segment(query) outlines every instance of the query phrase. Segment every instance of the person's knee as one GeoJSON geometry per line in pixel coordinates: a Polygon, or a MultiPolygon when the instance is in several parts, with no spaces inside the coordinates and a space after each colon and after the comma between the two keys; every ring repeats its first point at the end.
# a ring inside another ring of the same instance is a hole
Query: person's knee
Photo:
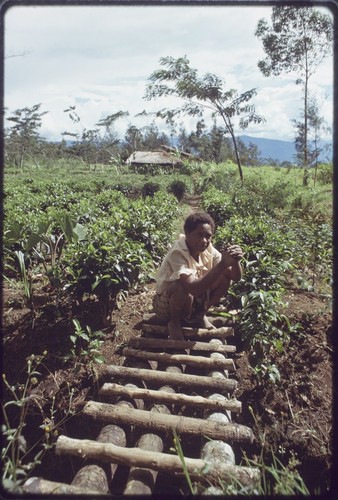
{"type": "Polygon", "coordinates": [[[180,281],[176,280],[178,281],[173,282],[168,289],[168,295],[170,299],[170,301],[175,301],[183,302],[188,298],[189,294],[180,281]]]}
{"type": "Polygon", "coordinates": [[[179,281],[174,281],[170,286],[167,292],[169,297],[170,305],[176,309],[184,310],[191,305],[193,298],[185,288],[179,281]]]}

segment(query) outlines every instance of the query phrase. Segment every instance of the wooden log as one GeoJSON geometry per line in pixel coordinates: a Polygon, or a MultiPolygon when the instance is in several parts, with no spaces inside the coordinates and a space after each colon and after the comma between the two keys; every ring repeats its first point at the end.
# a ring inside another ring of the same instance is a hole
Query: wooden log
{"type": "MultiPolygon", "coordinates": [[[[119,399],[116,401],[117,402],[109,400],[105,402],[112,403],[113,403],[119,406],[128,406],[131,408],[136,408],[142,410],[144,409],[144,401],[141,399],[127,398],[129,399],[119,399]]],[[[126,384],[125,387],[130,389],[131,391],[135,389],[139,389],[137,388],[139,387],[133,384],[126,384]]],[[[118,443],[113,443],[116,444],[118,443]]]]}
{"type": "MultiPolygon", "coordinates": [[[[208,374],[208,375],[211,379],[228,380],[228,374],[227,370],[217,370],[212,369],[208,374]]],[[[219,359],[224,356],[223,355],[223,354],[217,352],[213,352],[212,354],[211,352],[210,358],[215,359],[219,359]]]]}
{"type": "MultiPolygon", "coordinates": [[[[103,462],[113,462],[130,467],[135,466],[145,467],[169,474],[182,476],[183,472],[181,460],[178,456],[133,448],[125,448],[106,443],[99,443],[95,441],[74,439],[64,436],[59,436],[56,445],[56,454],[61,455],[68,455],[80,457],[88,457],[99,460],[103,462]]],[[[253,480],[260,477],[258,468],[226,465],[220,463],[210,464],[201,459],[194,459],[185,457],[185,461],[190,477],[195,480],[202,480],[207,482],[215,482],[219,484],[219,480],[224,480],[234,479],[238,481],[243,485],[251,485],[253,480]]]]}
{"type": "Polygon", "coordinates": [[[233,392],[236,388],[238,384],[237,381],[230,379],[220,379],[184,374],[169,372],[157,371],[125,367],[117,365],[102,365],[101,370],[102,377],[115,377],[135,379],[153,383],[157,385],[167,384],[173,386],[196,388],[200,388],[208,390],[216,389],[222,392],[224,391],[233,392]]]}
{"type": "Polygon", "coordinates": [[[134,348],[146,348],[166,350],[173,350],[177,349],[192,350],[197,352],[201,351],[210,352],[214,352],[231,353],[236,352],[236,347],[232,345],[223,345],[219,340],[219,344],[216,341],[207,343],[208,342],[188,341],[173,340],[163,339],[159,339],[139,337],[129,338],[127,345],[134,348]]]}
{"type": "Polygon", "coordinates": [[[231,399],[231,400],[224,398],[220,400],[214,400],[200,396],[192,396],[181,393],[174,393],[172,394],[164,391],[139,388],[132,389],[117,384],[109,383],[105,383],[99,391],[101,395],[107,396],[112,395],[117,396],[128,397],[136,399],[141,398],[148,401],[166,403],[171,404],[175,404],[183,406],[193,406],[191,407],[213,410],[228,410],[232,412],[240,413],[242,408],[241,402],[235,399],[231,399]]]}
{"type": "Polygon", "coordinates": [[[205,436],[212,439],[217,439],[233,441],[241,443],[253,443],[253,433],[250,428],[240,424],[226,424],[215,422],[209,422],[203,419],[172,415],[163,415],[159,413],[153,413],[142,410],[120,408],[109,404],[89,401],[83,409],[83,414],[96,420],[104,422],[117,424],[121,423],[161,432],[166,432],[169,430],[175,430],[180,434],[196,435],[205,436]]]}
{"type": "MultiPolygon", "coordinates": [[[[203,328],[198,328],[182,327],[182,331],[185,339],[197,339],[202,338],[206,339],[217,338],[223,339],[234,335],[234,329],[231,327],[223,327],[211,329],[211,330],[203,328]]],[[[142,327],[143,331],[146,332],[161,335],[168,336],[168,330],[167,325],[158,325],[148,324],[144,323],[142,327]]]]}
{"type": "MultiPolygon", "coordinates": [[[[114,476],[117,466],[116,464],[110,464],[109,470],[103,469],[102,464],[92,463],[88,463],[80,468],[76,474],[71,484],[72,486],[76,486],[85,490],[90,490],[94,489],[101,493],[109,493],[109,484],[114,476]]],[[[102,428],[97,438],[97,441],[103,443],[111,443],[120,446],[126,446],[126,435],[123,429],[115,425],[108,425],[102,428]]],[[[117,404],[124,406],[123,402],[121,401],[117,404]]]]}
{"type": "MultiPolygon", "coordinates": [[[[213,324],[216,326],[225,326],[233,323],[232,318],[232,317],[226,318],[228,317],[217,316],[213,316],[209,315],[211,316],[207,316],[208,320],[213,324]]],[[[158,318],[155,314],[151,313],[145,313],[143,316],[143,322],[147,324],[167,325],[167,321],[162,320],[158,318]]],[[[229,313],[232,316],[232,311],[229,311],[229,313]]]]}
{"type": "Polygon", "coordinates": [[[182,363],[183,364],[200,368],[226,369],[226,370],[235,371],[235,366],[233,360],[224,358],[222,359],[213,359],[204,357],[185,354],[156,353],[149,351],[141,351],[127,347],[122,349],[122,355],[126,357],[131,357],[139,359],[143,359],[170,364],[182,363]]]}
{"type": "MultiPolygon", "coordinates": [[[[123,493],[126,495],[132,495],[137,494],[148,495],[152,494],[155,484],[157,476],[157,471],[148,468],[132,467],[129,473],[127,483],[123,493]]],[[[153,433],[146,433],[141,436],[137,443],[137,447],[144,450],[161,453],[163,450],[163,441],[161,437],[153,433]]],[[[150,411],[154,411],[166,414],[170,414],[170,410],[164,405],[154,405],[150,411]]],[[[169,387],[162,387],[160,392],[165,392],[174,393],[173,389],[169,387]]]]}
{"type": "Polygon", "coordinates": [[[216,462],[231,465],[235,465],[235,456],[232,448],[229,444],[222,441],[216,440],[207,441],[203,447],[201,454],[201,459],[209,463],[216,462]]]}
{"type": "MultiPolygon", "coordinates": [[[[114,425],[108,425],[102,428],[98,437],[98,442],[106,443],[111,443],[118,446],[126,447],[126,435],[123,429],[113,424],[114,425]]],[[[110,466],[110,473],[108,478],[110,482],[113,478],[117,468],[117,464],[112,463],[110,466]]],[[[137,408],[142,409],[145,407],[142,404],[141,406],[137,406],[137,408]]]]}
{"type": "Polygon", "coordinates": [[[31,477],[24,483],[23,488],[25,493],[43,495],[92,495],[94,498],[98,495],[105,495],[101,491],[94,488],[90,489],[84,487],[80,487],[58,482],[46,480],[42,478],[36,477],[31,477]]]}
{"type": "Polygon", "coordinates": [[[109,488],[107,476],[105,469],[101,465],[93,464],[89,464],[84,466],[78,471],[73,480],[71,484],[72,486],[76,486],[84,491],[89,490],[94,490],[98,493],[109,494],[109,488]]]}
{"type": "MultiPolygon", "coordinates": [[[[224,441],[216,440],[205,442],[201,450],[201,459],[213,464],[220,463],[233,466],[235,463],[235,458],[233,450],[229,443],[225,443],[224,441]]],[[[231,419],[228,419],[228,413],[224,414],[220,413],[213,413],[210,415],[211,406],[204,412],[204,416],[209,420],[227,423],[231,419]]],[[[224,494],[219,486],[209,486],[208,490],[208,494],[219,495],[224,494]]],[[[215,393],[209,396],[210,401],[215,401],[220,402],[227,399],[223,396],[215,393]]],[[[225,372],[219,372],[220,377],[226,377],[225,372]]],[[[209,375],[211,377],[214,372],[210,372],[209,375]]],[[[210,357],[214,357],[213,353],[210,357]]],[[[220,356],[224,356],[221,353],[220,356]]]]}
{"type": "MultiPolygon", "coordinates": [[[[131,467],[123,494],[124,495],[151,495],[154,488],[157,475],[157,471],[149,468],[135,466],[137,467],[131,467]]],[[[146,450],[150,452],[162,453],[163,449],[163,440],[157,435],[148,433],[143,435],[142,435],[137,444],[137,447],[142,450],[146,450]]]]}

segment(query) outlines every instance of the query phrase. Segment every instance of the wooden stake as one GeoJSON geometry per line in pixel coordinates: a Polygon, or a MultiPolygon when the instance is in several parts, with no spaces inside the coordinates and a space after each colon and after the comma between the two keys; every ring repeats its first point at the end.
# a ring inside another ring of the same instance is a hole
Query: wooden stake
{"type": "Polygon", "coordinates": [[[196,435],[205,436],[214,439],[227,440],[242,443],[252,443],[254,438],[252,430],[250,428],[240,424],[228,423],[209,422],[203,419],[172,415],[164,415],[160,413],[154,413],[142,410],[131,409],[127,409],[104,403],[99,403],[91,401],[84,406],[83,414],[96,420],[109,423],[126,424],[136,426],[154,431],[165,432],[169,430],[175,430],[180,434],[196,435]]]}
{"type": "Polygon", "coordinates": [[[127,345],[134,348],[146,348],[166,350],[170,350],[181,349],[198,351],[213,352],[218,352],[231,353],[236,352],[236,347],[233,345],[225,345],[216,343],[212,341],[208,343],[207,342],[189,341],[171,340],[165,339],[143,338],[145,337],[129,338],[127,345]]]}
{"type": "MultiPolygon", "coordinates": [[[[163,472],[167,474],[179,475],[183,474],[181,459],[175,455],[166,454],[143,450],[136,448],[126,448],[120,447],[110,444],[104,444],[88,440],[81,440],[69,438],[65,436],[60,436],[57,441],[56,446],[56,453],[59,455],[68,455],[94,458],[103,462],[113,462],[130,467],[135,466],[145,467],[163,472]]],[[[259,479],[259,470],[255,468],[230,465],[224,465],[220,463],[209,464],[205,460],[199,459],[185,458],[185,462],[190,477],[195,480],[201,480],[207,482],[215,482],[219,485],[219,480],[229,483],[232,479],[238,481],[243,485],[251,485],[259,479]]]]}
{"type": "Polygon", "coordinates": [[[183,406],[191,406],[197,408],[222,411],[223,410],[228,410],[233,412],[240,413],[242,409],[242,404],[235,399],[215,401],[199,396],[192,396],[181,393],[171,393],[140,388],[138,389],[131,389],[117,384],[109,383],[105,383],[100,390],[100,394],[104,396],[120,396],[129,397],[135,399],[141,398],[148,401],[165,403],[183,406]]]}
{"type": "Polygon", "coordinates": [[[193,366],[201,368],[216,369],[224,369],[232,371],[236,370],[233,360],[225,358],[218,360],[208,358],[201,356],[197,356],[185,354],[154,353],[149,351],[141,351],[130,348],[126,348],[122,349],[122,356],[146,360],[150,360],[170,364],[181,363],[189,366],[193,366]]]}
{"type": "Polygon", "coordinates": [[[116,377],[140,380],[153,383],[157,385],[161,385],[166,384],[178,387],[201,388],[205,389],[209,391],[215,389],[221,392],[233,392],[236,388],[238,384],[236,380],[228,379],[220,379],[208,377],[159,371],[144,369],[131,368],[117,365],[101,365],[101,377],[116,377]]]}

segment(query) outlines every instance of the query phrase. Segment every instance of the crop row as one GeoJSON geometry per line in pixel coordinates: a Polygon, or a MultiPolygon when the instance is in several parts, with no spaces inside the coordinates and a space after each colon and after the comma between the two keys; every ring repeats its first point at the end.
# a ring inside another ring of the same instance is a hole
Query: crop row
{"type": "Polygon", "coordinates": [[[244,349],[250,350],[250,361],[258,379],[269,379],[274,382],[279,379],[279,371],[274,361],[278,355],[285,350],[293,333],[299,330],[299,324],[292,324],[286,314],[286,304],[284,298],[288,289],[298,288],[307,291],[324,291],[329,295],[332,275],[332,226],[318,215],[313,218],[307,214],[303,217],[285,209],[281,212],[275,204],[243,190],[239,193],[225,193],[211,187],[203,196],[203,208],[213,216],[217,223],[217,229],[214,240],[216,247],[226,242],[239,244],[245,253],[244,264],[245,270],[243,279],[231,287],[230,298],[231,306],[240,309],[239,333],[244,349]]]}
{"type": "Polygon", "coordinates": [[[32,284],[35,276],[43,274],[59,299],[66,294],[81,303],[84,298],[95,296],[103,305],[105,317],[110,314],[119,296],[137,284],[148,281],[154,269],[154,265],[158,264],[172,240],[173,227],[180,210],[176,197],[163,191],[155,193],[151,196],[134,200],[129,199],[119,191],[107,189],[98,194],[91,191],[77,196],[73,189],[62,183],[56,183],[48,189],[34,194],[28,187],[7,194],[5,202],[4,253],[4,272],[7,279],[21,280],[24,285],[24,292],[28,304],[33,307],[33,292],[32,284]]]}

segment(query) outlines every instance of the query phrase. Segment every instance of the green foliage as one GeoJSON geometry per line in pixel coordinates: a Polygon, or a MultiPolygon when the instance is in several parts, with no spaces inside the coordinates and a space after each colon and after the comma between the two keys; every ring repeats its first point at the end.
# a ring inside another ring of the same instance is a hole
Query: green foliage
{"type": "Polygon", "coordinates": [[[332,184],[333,180],[333,169],[332,164],[324,164],[318,166],[317,175],[317,180],[320,184],[324,185],[328,184],[332,184]]]}
{"type": "Polygon", "coordinates": [[[7,152],[7,157],[14,163],[16,167],[22,170],[25,162],[28,159],[35,160],[34,154],[38,153],[42,142],[38,134],[38,130],[41,126],[42,118],[47,112],[40,112],[40,108],[41,104],[36,104],[30,108],[28,107],[16,110],[7,118],[9,122],[13,123],[6,138],[7,152]]]}
{"type": "Polygon", "coordinates": [[[271,461],[269,465],[266,462],[262,454],[254,460],[245,459],[245,465],[248,466],[258,467],[260,470],[260,475],[261,479],[259,484],[253,493],[256,495],[279,496],[292,496],[296,495],[300,496],[309,496],[310,493],[304,481],[298,472],[297,467],[300,463],[300,462],[293,453],[289,459],[288,462],[285,466],[273,450],[270,451],[271,461]]]}
{"type": "Polygon", "coordinates": [[[100,353],[99,349],[103,342],[104,334],[102,331],[93,331],[87,324],[85,330],[82,327],[78,319],[74,319],[72,320],[74,327],[74,333],[69,337],[72,344],[70,351],[70,353],[63,357],[65,361],[71,359],[86,363],[102,363],[106,360],[100,353]]]}
{"type": "Polygon", "coordinates": [[[29,272],[41,271],[41,266],[52,287],[57,290],[57,300],[70,293],[73,298],[80,301],[88,297],[97,297],[104,307],[104,314],[109,312],[120,296],[130,288],[149,279],[153,269],[153,262],[158,263],[172,239],[172,225],[177,216],[177,201],[173,196],[163,192],[154,193],[151,198],[131,200],[116,190],[107,188],[96,194],[96,187],[86,181],[75,189],[73,179],[53,183],[54,187],[52,192],[50,181],[45,182],[45,187],[53,193],[48,199],[41,180],[34,184],[29,181],[17,188],[13,185],[8,185],[5,205],[6,217],[4,238],[5,258],[5,272],[8,277],[14,277],[17,273],[18,261],[15,256],[15,251],[23,252],[27,279],[29,272]],[[35,186],[38,192],[30,196],[35,186]],[[83,195],[78,195],[79,189],[83,195]]]}
{"type": "Polygon", "coordinates": [[[28,478],[39,464],[47,451],[53,447],[54,441],[58,434],[58,429],[73,415],[72,404],[72,389],[70,393],[69,407],[62,419],[56,424],[54,401],[48,415],[41,408],[41,415],[35,415],[37,420],[40,416],[41,422],[40,428],[44,431],[41,439],[34,443],[31,442],[31,437],[25,433],[26,422],[33,391],[36,386],[41,375],[40,370],[47,354],[45,351],[41,357],[33,354],[27,359],[26,368],[26,376],[23,383],[19,382],[12,386],[8,381],[5,374],[2,375],[3,385],[3,392],[2,413],[3,417],[2,430],[3,441],[2,452],[2,485],[5,490],[11,493],[23,493],[22,485],[28,478]]]}
{"type": "Polygon", "coordinates": [[[225,131],[230,134],[236,154],[236,159],[241,180],[243,183],[243,175],[234,131],[236,118],[239,127],[244,130],[251,123],[259,123],[265,120],[256,114],[254,106],[248,102],[256,95],[256,89],[252,89],[240,94],[234,89],[227,89],[224,81],[216,75],[208,73],[199,78],[196,69],[190,67],[190,63],[186,56],[180,58],[166,57],[160,58],[161,69],[154,71],[149,78],[150,82],[146,88],[145,99],[149,100],[161,97],[175,96],[180,98],[185,102],[181,107],[174,109],[163,109],[157,112],[157,116],[166,119],[167,123],[172,124],[175,116],[182,114],[201,117],[206,106],[212,110],[214,117],[219,116],[223,122],[225,131]]]}
{"type": "MultiPolygon", "coordinates": [[[[241,309],[238,331],[244,347],[250,351],[250,362],[256,374],[259,384],[265,381],[278,382],[279,378],[278,368],[274,360],[288,345],[292,333],[297,330],[298,325],[291,325],[282,311],[286,308],[281,297],[287,288],[296,284],[296,278],[303,287],[306,280],[318,288],[324,282],[331,279],[332,239],[332,227],[319,217],[314,220],[305,217],[300,225],[300,218],[283,218],[275,216],[273,196],[270,200],[271,213],[259,209],[260,203],[259,193],[253,196],[253,203],[245,196],[246,203],[239,203],[230,198],[229,193],[224,194],[214,189],[209,189],[203,198],[203,206],[215,219],[218,225],[214,239],[215,245],[220,247],[224,243],[238,243],[245,252],[243,279],[231,287],[229,294],[230,306],[241,309]]],[[[280,182],[275,190],[285,189],[280,182]]],[[[279,206],[278,200],[274,203],[279,206]]],[[[257,193],[261,191],[258,186],[257,193]]]]}
{"type": "Polygon", "coordinates": [[[303,184],[307,185],[308,167],[310,163],[310,151],[308,138],[310,129],[315,127],[311,118],[311,101],[309,97],[309,79],[316,71],[321,62],[333,51],[333,22],[331,16],[311,7],[305,8],[299,8],[295,6],[274,6],[272,12],[271,25],[264,19],[259,19],[255,35],[262,40],[264,50],[266,54],[266,58],[258,62],[258,66],[264,76],[279,75],[283,73],[293,73],[297,75],[296,84],[302,86],[304,101],[304,106],[302,112],[302,122],[295,122],[298,130],[296,141],[297,156],[299,164],[304,166],[304,173],[303,184]]]}
{"type": "Polygon", "coordinates": [[[76,249],[73,245],[69,245],[64,257],[66,284],[66,289],[75,298],[82,301],[85,295],[95,295],[106,309],[107,316],[111,310],[110,301],[115,303],[120,292],[126,291],[137,283],[143,281],[153,267],[150,255],[141,243],[128,239],[124,230],[113,226],[115,222],[113,218],[108,218],[88,225],[88,241],[76,249]]]}
{"type": "Polygon", "coordinates": [[[29,305],[31,305],[32,301],[32,281],[26,269],[26,265],[25,261],[24,254],[21,250],[17,250],[16,249],[15,254],[18,260],[21,278],[23,283],[24,291],[24,295],[29,305]]]}
{"type": "Polygon", "coordinates": [[[262,290],[255,290],[242,295],[242,308],[240,314],[240,318],[239,333],[243,342],[244,348],[250,352],[249,359],[256,375],[258,383],[268,380],[276,384],[280,379],[280,374],[276,365],[272,362],[272,358],[277,355],[283,353],[289,341],[290,333],[294,331],[296,327],[291,327],[287,317],[279,312],[283,305],[278,292],[271,290],[266,291],[262,290]]]}
{"type": "Polygon", "coordinates": [[[203,209],[211,215],[215,222],[216,226],[221,226],[227,222],[235,213],[235,209],[231,202],[230,198],[222,192],[215,188],[211,187],[203,194],[202,205],[203,209]]]}
{"type": "MultiPolygon", "coordinates": [[[[62,358],[85,364],[99,363],[103,361],[99,351],[103,337],[101,330],[91,329],[81,315],[81,307],[86,300],[90,301],[107,315],[131,289],[151,279],[170,244],[187,207],[180,205],[171,187],[185,184],[189,191],[199,186],[203,195],[202,206],[216,219],[217,227],[214,242],[219,248],[224,241],[241,245],[245,253],[243,261],[244,275],[241,281],[232,285],[228,296],[229,306],[240,310],[237,334],[243,347],[248,349],[251,366],[260,384],[279,383],[278,357],[287,350],[291,337],[299,326],[288,322],[283,295],[288,287],[330,292],[332,280],[332,211],[331,186],[319,180],[322,167],[318,168],[318,182],[315,188],[301,187],[301,169],[249,168],[246,172],[246,183],[242,186],[237,178],[235,166],[230,164],[192,163],[184,167],[189,175],[159,175],[151,178],[161,188],[150,197],[136,197],[149,179],[121,167],[121,175],[111,171],[81,173],[80,169],[70,175],[65,169],[53,174],[44,170],[44,178],[38,178],[36,173],[7,175],[4,192],[4,274],[7,281],[21,283],[42,275],[62,297],[76,306],[76,317],[69,318],[72,329],[62,358]]],[[[40,452],[28,453],[27,436],[23,437],[30,391],[39,376],[32,368],[28,390],[15,386],[16,397],[7,397],[4,401],[12,401],[4,410],[8,423],[4,422],[4,485],[9,491],[19,487],[41,458],[40,452]],[[13,420],[8,411],[14,410],[18,412],[13,420]]],[[[277,460],[270,465],[261,464],[264,480],[258,491],[290,494],[307,491],[291,463],[283,467],[277,460]]],[[[50,416],[44,416],[41,428],[46,436],[43,445],[49,446],[57,426],[53,408],[50,416]]],[[[225,492],[248,493],[232,485],[224,485],[225,492]]],[[[175,446],[179,457],[181,452],[178,437],[175,446]]],[[[28,295],[35,290],[27,288],[28,295]]],[[[6,386],[6,392],[14,389],[6,386]]],[[[196,484],[191,484],[192,493],[196,484]]]]}
{"type": "Polygon", "coordinates": [[[313,8],[301,9],[291,6],[275,6],[273,9],[271,26],[265,19],[261,19],[258,23],[255,35],[262,40],[267,57],[257,63],[264,76],[278,75],[284,72],[298,71],[302,78],[311,75],[326,56],[330,54],[332,50],[333,32],[332,17],[313,8]]]}

